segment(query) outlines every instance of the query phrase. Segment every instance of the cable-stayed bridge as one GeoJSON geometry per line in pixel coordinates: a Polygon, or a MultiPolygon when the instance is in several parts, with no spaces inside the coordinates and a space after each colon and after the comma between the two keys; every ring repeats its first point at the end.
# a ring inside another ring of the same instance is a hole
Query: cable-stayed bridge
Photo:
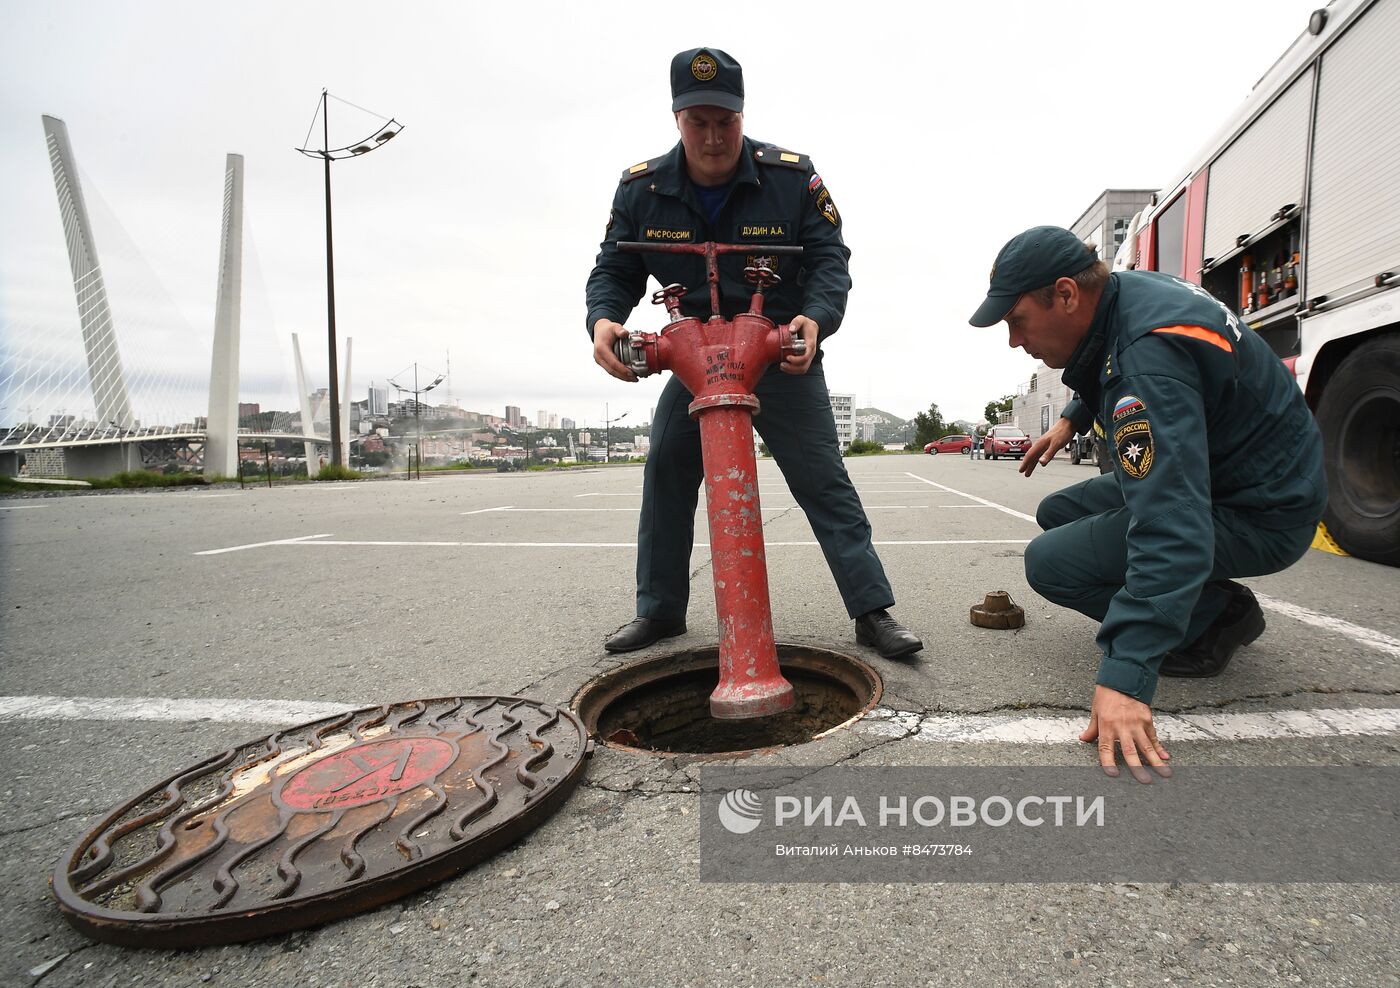
{"type": "MultiPolygon", "coordinates": [[[[314,444],[329,445],[329,437],[317,434],[298,349],[296,362],[299,410],[239,417],[239,353],[242,319],[243,259],[243,157],[226,155],[219,269],[205,415],[190,414],[189,391],[201,385],[155,366],[129,366],[108,294],[67,128],[62,119],[42,117],[79,319],[81,341],[50,333],[26,346],[0,340],[0,474],[17,475],[23,460],[31,475],[105,476],[124,470],[176,463],[214,475],[234,475],[240,438],[305,441],[308,464],[314,462],[314,444]]],[[[341,404],[342,436],[347,436],[348,401],[341,404]]],[[[344,374],[348,393],[350,359],[348,339],[344,374]]]]}

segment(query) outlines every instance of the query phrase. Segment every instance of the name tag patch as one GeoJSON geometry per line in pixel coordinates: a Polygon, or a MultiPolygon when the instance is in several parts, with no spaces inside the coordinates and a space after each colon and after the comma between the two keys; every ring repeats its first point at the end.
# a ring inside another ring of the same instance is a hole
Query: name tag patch
{"type": "Polygon", "coordinates": [[[785,221],[771,221],[767,222],[741,223],[738,228],[738,239],[745,242],[758,241],[788,241],[791,236],[791,225],[785,221]]]}
{"type": "Polygon", "coordinates": [[[643,230],[643,239],[649,241],[686,242],[694,241],[695,235],[693,230],[654,226],[645,226],[643,230]]]}

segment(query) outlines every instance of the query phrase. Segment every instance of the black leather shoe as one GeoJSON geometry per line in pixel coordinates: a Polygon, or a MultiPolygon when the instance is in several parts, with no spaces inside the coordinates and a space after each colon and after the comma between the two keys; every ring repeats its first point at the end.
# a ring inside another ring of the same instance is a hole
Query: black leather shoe
{"type": "Polygon", "coordinates": [[[885,609],[877,609],[857,618],[855,623],[857,643],[874,647],[883,658],[892,659],[909,655],[922,649],[922,641],[894,620],[885,609]]]}
{"type": "Polygon", "coordinates": [[[1159,670],[1159,675],[1182,678],[1206,678],[1219,675],[1226,668],[1237,649],[1256,640],[1266,628],[1262,611],[1250,588],[1227,580],[1227,588],[1232,597],[1223,612],[1196,641],[1166,655],[1159,670]]]}
{"type": "Polygon", "coordinates": [[[603,645],[606,650],[613,653],[634,651],[648,646],[662,639],[679,636],[686,633],[687,627],[684,619],[660,620],[638,617],[612,635],[603,645]]]}

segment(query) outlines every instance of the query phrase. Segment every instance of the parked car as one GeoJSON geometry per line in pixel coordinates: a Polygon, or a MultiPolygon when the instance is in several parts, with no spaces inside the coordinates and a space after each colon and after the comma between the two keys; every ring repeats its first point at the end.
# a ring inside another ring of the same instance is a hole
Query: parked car
{"type": "Polygon", "coordinates": [[[968,454],[973,444],[971,436],[964,434],[956,434],[943,437],[927,444],[924,448],[924,452],[930,454],[952,452],[968,454]]]}
{"type": "Polygon", "coordinates": [[[1013,457],[1019,460],[1023,458],[1031,442],[1030,437],[1018,427],[1009,425],[999,425],[991,427],[984,440],[984,457],[994,460],[999,456],[1013,457]]]}

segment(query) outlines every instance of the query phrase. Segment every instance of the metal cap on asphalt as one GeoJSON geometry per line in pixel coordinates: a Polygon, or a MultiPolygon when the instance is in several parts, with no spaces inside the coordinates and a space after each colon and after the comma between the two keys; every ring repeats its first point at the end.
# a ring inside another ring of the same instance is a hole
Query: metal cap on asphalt
{"type": "Polygon", "coordinates": [[[567,798],[583,774],[589,743],[583,724],[566,708],[517,697],[469,696],[421,700],[361,709],[275,733],[224,752],[174,774],[117,808],[78,841],[58,865],[51,884],[69,923],[95,940],[133,946],[172,947],[235,942],[310,926],[367,910],[459,873],[520,838],[549,817],[567,798]]]}
{"type": "Polygon", "coordinates": [[[974,626],[998,630],[1006,630],[1019,628],[1025,625],[1025,613],[1023,608],[1012,601],[1008,591],[988,591],[981,605],[975,605],[971,608],[970,619],[974,626]]]}

